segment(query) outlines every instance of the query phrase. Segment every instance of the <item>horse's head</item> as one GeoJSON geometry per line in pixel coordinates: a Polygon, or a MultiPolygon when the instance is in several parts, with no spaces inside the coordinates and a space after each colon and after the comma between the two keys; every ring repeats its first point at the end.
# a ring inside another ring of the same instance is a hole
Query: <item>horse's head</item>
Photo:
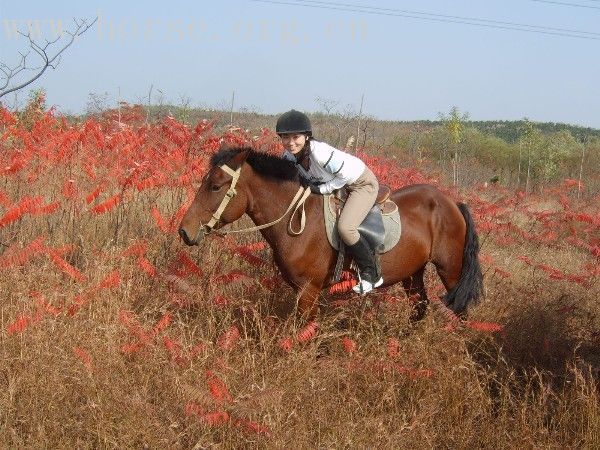
{"type": "Polygon", "coordinates": [[[247,194],[243,188],[244,184],[240,177],[244,163],[250,151],[249,149],[223,149],[211,161],[211,167],[209,171],[204,177],[193,201],[183,218],[179,228],[179,234],[187,245],[198,245],[204,235],[238,219],[244,214],[247,208],[248,199],[247,194]]]}

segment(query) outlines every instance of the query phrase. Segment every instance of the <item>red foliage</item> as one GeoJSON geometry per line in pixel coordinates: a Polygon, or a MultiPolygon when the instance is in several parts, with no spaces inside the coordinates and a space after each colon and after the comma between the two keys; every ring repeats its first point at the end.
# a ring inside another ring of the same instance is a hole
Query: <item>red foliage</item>
{"type": "Polygon", "coordinates": [[[236,270],[233,271],[216,276],[214,282],[220,284],[225,284],[243,280],[248,280],[253,278],[243,272],[236,270]]]}
{"type": "Polygon", "coordinates": [[[125,249],[121,254],[123,256],[130,256],[141,257],[145,255],[147,251],[148,244],[145,240],[141,240],[135,242],[125,249]]]}
{"type": "Polygon", "coordinates": [[[176,363],[180,366],[184,366],[190,362],[195,356],[205,349],[204,343],[199,343],[193,346],[190,350],[186,352],[183,347],[183,345],[179,341],[172,339],[167,336],[163,336],[163,343],[168,352],[171,357],[172,361],[176,363]]]}
{"type": "Polygon", "coordinates": [[[209,387],[210,392],[214,400],[218,403],[232,403],[233,399],[225,383],[219,378],[211,371],[207,369],[206,374],[206,380],[209,387]]]}
{"type": "Polygon", "coordinates": [[[116,194],[103,202],[91,208],[90,211],[94,214],[101,214],[109,211],[113,209],[121,200],[121,194],[116,194]]]}
{"type": "Polygon", "coordinates": [[[172,320],[172,316],[171,314],[167,312],[162,316],[152,329],[150,335],[152,338],[156,337],[159,333],[165,329],[171,324],[172,320]]]}
{"type": "Polygon", "coordinates": [[[230,420],[230,416],[228,412],[219,410],[210,412],[205,412],[203,408],[198,405],[194,403],[188,403],[185,408],[185,412],[186,416],[196,416],[205,423],[210,426],[221,426],[227,424],[230,420]]]}
{"type": "Polygon", "coordinates": [[[101,185],[97,187],[86,196],[85,200],[87,204],[89,204],[93,202],[100,194],[104,189],[104,185],[102,183],[101,185]]]}
{"type": "Polygon", "coordinates": [[[494,333],[495,332],[499,332],[503,330],[503,326],[499,324],[495,323],[483,322],[469,321],[465,321],[465,325],[470,328],[478,331],[494,333]]]}
{"type": "Polygon", "coordinates": [[[45,251],[44,240],[45,242],[45,236],[40,236],[37,238],[22,249],[18,249],[13,245],[0,256],[0,268],[4,268],[14,266],[21,266],[27,263],[31,259],[45,251]]]}
{"type": "Polygon", "coordinates": [[[181,250],[178,254],[178,261],[185,267],[188,272],[198,276],[202,276],[202,270],[198,266],[189,256],[185,251],[181,250]]]}
{"type": "Polygon", "coordinates": [[[151,214],[154,219],[157,226],[161,232],[165,232],[165,233],[169,231],[169,226],[167,222],[162,216],[159,211],[154,205],[151,209],[151,214]]]}
{"type": "Polygon", "coordinates": [[[8,210],[0,220],[0,228],[5,226],[20,219],[23,215],[29,212],[33,209],[37,207],[42,200],[40,197],[33,198],[26,196],[15,206],[8,210]]]}
{"type": "Polygon", "coordinates": [[[121,281],[121,278],[119,270],[115,270],[108,275],[98,284],[97,289],[106,289],[116,287],[118,287],[121,281]]]}
{"type": "Polygon", "coordinates": [[[240,337],[240,332],[236,325],[232,325],[229,329],[224,332],[217,340],[217,346],[222,349],[228,351],[232,349],[238,341],[240,337]]]}
{"type": "Polygon", "coordinates": [[[341,281],[332,285],[329,289],[329,294],[341,293],[349,292],[353,289],[352,288],[358,284],[358,282],[355,278],[351,280],[347,280],[341,281]]]}
{"type": "Polygon", "coordinates": [[[279,340],[278,345],[284,352],[290,352],[294,345],[294,341],[290,338],[283,338],[279,340]]]}
{"type": "Polygon", "coordinates": [[[77,269],[60,257],[59,253],[54,249],[48,249],[48,254],[53,263],[59,268],[66,274],[75,280],[81,282],[85,280],[85,276],[77,269]]]}
{"type": "Polygon", "coordinates": [[[32,208],[30,212],[33,215],[38,215],[51,214],[58,210],[59,206],[60,208],[61,203],[60,201],[56,201],[46,205],[32,208]]]}
{"type": "Polygon", "coordinates": [[[238,419],[234,423],[235,426],[240,427],[245,430],[258,434],[262,434],[268,437],[270,437],[272,434],[268,427],[264,425],[251,421],[238,419]]]}
{"type": "Polygon", "coordinates": [[[92,361],[91,357],[87,351],[80,347],[74,347],[73,350],[75,354],[81,361],[88,370],[92,370],[92,361]]]}
{"type": "Polygon", "coordinates": [[[65,199],[69,200],[73,200],[77,198],[78,196],[78,192],[77,188],[75,184],[75,180],[71,179],[65,179],[63,184],[63,188],[62,192],[65,199]]]}
{"type": "Polygon", "coordinates": [[[146,258],[142,256],[140,256],[137,261],[138,265],[142,271],[148,275],[149,277],[153,278],[157,276],[157,270],[155,266],[146,258]]]}
{"type": "Polygon", "coordinates": [[[389,357],[393,359],[394,358],[398,357],[399,353],[400,343],[398,339],[394,338],[389,338],[388,340],[387,349],[387,353],[389,357]]]}
{"type": "Polygon", "coordinates": [[[357,345],[355,341],[351,339],[346,336],[344,336],[342,340],[343,345],[346,352],[346,353],[350,354],[350,355],[355,353],[357,348],[357,345]]]}
{"type": "Polygon", "coordinates": [[[266,243],[262,242],[251,244],[242,245],[238,245],[234,242],[227,238],[225,241],[229,250],[236,254],[240,256],[245,260],[252,265],[256,267],[262,267],[268,264],[268,262],[252,253],[265,248],[266,243]]]}
{"type": "Polygon", "coordinates": [[[21,332],[28,328],[32,321],[31,316],[27,315],[21,315],[13,322],[7,326],[7,333],[10,335],[21,332]]]}
{"type": "Polygon", "coordinates": [[[0,206],[1,206],[8,209],[9,208],[12,206],[12,202],[8,196],[1,190],[0,191],[0,206]]]}
{"type": "Polygon", "coordinates": [[[42,311],[47,313],[55,317],[59,316],[63,309],[62,307],[58,308],[47,302],[43,295],[37,292],[31,292],[29,296],[36,299],[36,306],[38,307],[38,311],[42,311]]]}
{"type": "Polygon", "coordinates": [[[308,341],[312,339],[316,336],[318,327],[319,327],[318,322],[312,321],[302,328],[298,333],[296,337],[299,342],[304,342],[308,341]]]}

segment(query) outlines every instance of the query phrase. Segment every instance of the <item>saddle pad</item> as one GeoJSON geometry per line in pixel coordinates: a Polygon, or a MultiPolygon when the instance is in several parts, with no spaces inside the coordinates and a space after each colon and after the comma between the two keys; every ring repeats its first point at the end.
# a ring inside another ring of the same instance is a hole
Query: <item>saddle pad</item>
{"type": "MultiPolygon", "coordinates": [[[[381,254],[391,250],[399,241],[401,234],[401,222],[398,207],[393,201],[388,200],[382,205],[382,217],[385,231],[385,235],[383,247],[379,252],[381,254]]],[[[334,209],[330,201],[333,194],[323,196],[324,213],[326,233],[330,244],[335,250],[339,250],[339,237],[334,209]]]]}

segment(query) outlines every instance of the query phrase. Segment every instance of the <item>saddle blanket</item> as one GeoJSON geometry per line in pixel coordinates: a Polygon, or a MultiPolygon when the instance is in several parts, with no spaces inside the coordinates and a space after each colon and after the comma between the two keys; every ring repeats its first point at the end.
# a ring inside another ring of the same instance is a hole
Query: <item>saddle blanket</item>
{"type": "MultiPolygon", "coordinates": [[[[378,251],[379,254],[385,253],[393,248],[399,242],[401,234],[401,223],[399,211],[397,206],[392,200],[388,200],[381,206],[383,223],[385,234],[383,245],[378,251]]],[[[335,209],[333,198],[333,194],[323,196],[324,212],[326,233],[330,244],[335,250],[339,250],[339,242],[340,238],[337,229],[335,209]]]]}

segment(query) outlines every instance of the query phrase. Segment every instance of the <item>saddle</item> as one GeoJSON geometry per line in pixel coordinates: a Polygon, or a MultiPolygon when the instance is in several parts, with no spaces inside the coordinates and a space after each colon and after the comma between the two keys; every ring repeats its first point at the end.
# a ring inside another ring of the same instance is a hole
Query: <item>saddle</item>
{"type": "MultiPolygon", "coordinates": [[[[392,190],[387,185],[380,185],[378,195],[375,203],[358,229],[360,235],[366,239],[375,254],[378,265],[378,255],[387,252],[396,245],[400,238],[401,230],[399,213],[397,205],[389,199],[392,190]]],[[[344,188],[324,197],[325,222],[328,239],[333,248],[339,251],[333,278],[333,282],[337,282],[341,276],[345,258],[345,250],[344,245],[337,232],[337,220],[348,196],[348,191],[344,188]]]]}
{"type": "MultiPolygon", "coordinates": [[[[391,188],[386,185],[379,185],[378,194],[374,205],[384,205],[389,198],[391,193],[391,188]]],[[[344,187],[334,192],[336,193],[332,198],[333,202],[337,205],[343,206],[349,194],[347,189],[348,188],[344,187]]]]}

